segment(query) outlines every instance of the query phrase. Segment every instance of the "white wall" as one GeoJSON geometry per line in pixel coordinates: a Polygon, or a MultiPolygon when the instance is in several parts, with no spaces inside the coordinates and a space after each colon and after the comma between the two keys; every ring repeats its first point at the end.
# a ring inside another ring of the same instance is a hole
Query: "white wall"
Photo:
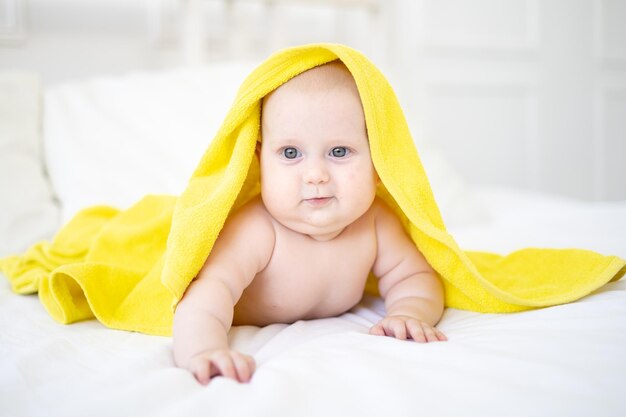
{"type": "Polygon", "coordinates": [[[39,73],[46,85],[96,74],[114,74],[136,69],[152,69],[174,64],[178,57],[175,48],[158,48],[151,37],[149,15],[144,0],[111,0],[95,1],[65,0],[0,0],[0,4],[16,4],[22,11],[22,31],[15,36],[0,36],[0,69],[27,69],[39,73]]]}
{"type": "MultiPolygon", "coordinates": [[[[37,71],[47,84],[98,74],[115,74],[137,69],[152,69],[246,56],[261,59],[275,48],[293,44],[318,41],[341,41],[364,51],[386,70],[404,106],[418,144],[431,144],[442,150],[461,174],[471,182],[519,187],[593,200],[626,199],[626,49],[626,1],[618,0],[370,0],[366,7],[333,7],[330,0],[312,6],[313,1],[275,1],[274,9],[266,7],[264,0],[97,0],[0,0],[0,69],[13,68],[37,71]],[[23,5],[22,30],[10,27],[10,5],[23,5]]],[[[343,4],[360,0],[335,0],[343,4]]]]}
{"type": "Polygon", "coordinates": [[[410,35],[413,45],[409,47],[413,58],[407,71],[411,80],[420,136],[444,149],[460,172],[475,182],[511,185],[589,199],[626,199],[626,25],[626,2],[615,0],[522,0],[516,1],[486,0],[420,0],[406,3],[414,20],[410,35]]]}

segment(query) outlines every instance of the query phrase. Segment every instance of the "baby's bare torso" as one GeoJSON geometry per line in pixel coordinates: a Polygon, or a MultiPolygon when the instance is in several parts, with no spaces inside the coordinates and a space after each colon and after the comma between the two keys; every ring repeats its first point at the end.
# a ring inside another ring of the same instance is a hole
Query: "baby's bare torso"
{"type": "Polygon", "coordinates": [[[375,261],[377,244],[373,208],[345,229],[340,235],[329,241],[318,241],[289,229],[272,219],[275,233],[275,242],[271,257],[265,269],[258,273],[244,292],[235,307],[233,324],[262,326],[274,323],[289,323],[302,319],[309,319],[335,316],[348,310],[360,301],[368,275],[375,261]]]}

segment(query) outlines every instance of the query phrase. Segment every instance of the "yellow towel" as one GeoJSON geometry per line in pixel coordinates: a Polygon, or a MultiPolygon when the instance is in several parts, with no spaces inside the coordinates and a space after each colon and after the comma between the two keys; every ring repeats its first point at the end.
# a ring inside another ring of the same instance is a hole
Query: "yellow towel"
{"type": "Polygon", "coordinates": [[[259,170],[254,151],[259,135],[261,98],[291,78],[308,69],[340,58],[354,76],[363,103],[373,162],[382,181],[378,192],[400,216],[411,237],[444,282],[446,306],[483,312],[512,312],[573,301],[625,274],[624,260],[583,250],[524,249],[504,257],[492,254],[462,251],[446,230],[399,104],[391,87],[377,68],[360,53],[345,46],[332,44],[314,44],[283,50],[271,56],[245,80],[225,121],[203,157],[181,197],[148,196],[124,212],[108,207],[92,207],[81,212],[61,230],[51,243],[37,243],[23,255],[5,258],[0,265],[17,293],[38,293],[42,303],[53,318],[64,323],[95,317],[109,327],[161,335],[170,335],[174,308],[206,259],[230,211],[259,192],[259,170]]]}

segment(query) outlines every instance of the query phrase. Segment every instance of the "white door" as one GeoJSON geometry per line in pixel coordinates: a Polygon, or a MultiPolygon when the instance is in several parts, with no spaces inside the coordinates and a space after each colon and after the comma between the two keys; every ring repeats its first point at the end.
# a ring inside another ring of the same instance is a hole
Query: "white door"
{"type": "Polygon", "coordinates": [[[403,23],[397,26],[392,37],[399,52],[402,77],[411,87],[398,93],[405,106],[418,142],[432,144],[443,151],[466,179],[474,183],[504,185],[557,193],[587,199],[626,199],[626,34],[626,0],[418,0],[396,2],[395,17],[403,23]]]}

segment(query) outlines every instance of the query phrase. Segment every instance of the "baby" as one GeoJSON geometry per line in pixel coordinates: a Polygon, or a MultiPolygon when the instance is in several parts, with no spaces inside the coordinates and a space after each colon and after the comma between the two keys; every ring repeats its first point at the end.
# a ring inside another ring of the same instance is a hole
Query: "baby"
{"type": "Polygon", "coordinates": [[[347,68],[339,60],[306,71],[287,82],[263,99],[261,128],[262,144],[257,149],[261,172],[261,194],[229,217],[204,265],[178,305],[174,317],[174,358],[177,366],[188,369],[200,383],[207,384],[213,376],[221,375],[242,382],[249,381],[255,368],[253,357],[229,349],[227,334],[232,325],[264,325],[335,316],[348,311],[360,301],[370,270],[378,278],[380,292],[385,301],[387,316],[370,329],[370,333],[423,342],[443,341],[447,339],[435,326],[443,313],[443,291],[439,279],[408,236],[390,208],[375,195],[379,180],[371,159],[364,114],[355,82],[347,68]]]}

